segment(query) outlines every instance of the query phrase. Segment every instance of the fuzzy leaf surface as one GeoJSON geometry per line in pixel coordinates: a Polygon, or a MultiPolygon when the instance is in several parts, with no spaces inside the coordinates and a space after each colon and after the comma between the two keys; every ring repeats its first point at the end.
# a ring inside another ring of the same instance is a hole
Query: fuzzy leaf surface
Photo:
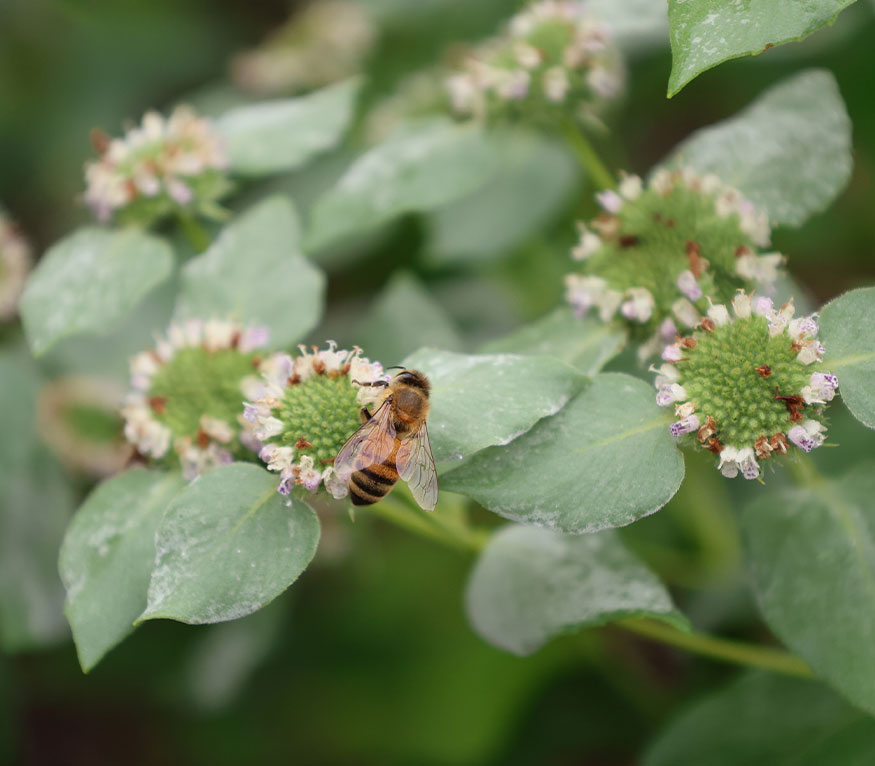
{"type": "Polygon", "coordinates": [[[749,55],[757,55],[774,46],[799,40],[832,23],[841,11],[855,0],[748,0],[742,3],[731,0],[669,0],[669,17],[672,65],[668,88],[669,97],[675,94],[701,73],[725,61],[749,55]]]}
{"type": "Polygon", "coordinates": [[[263,607],[286,589],[305,569],[315,553],[320,533],[319,519],[309,506],[295,497],[287,507],[286,499],[276,492],[277,477],[251,463],[233,463],[215,469],[199,477],[174,499],[168,508],[155,534],[156,557],[148,590],[147,606],[138,621],[163,618],[194,624],[222,622],[243,617],[263,607]]]}
{"type": "Polygon", "coordinates": [[[687,627],[686,619],[674,608],[668,592],[658,578],[625,547],[614,530],[606,530],[593,535],[571,536],[548,530],[509,524],[495,533],[477,562],[469,581],[466,597],[467,613],[477,633],[494,646],[522,655],[533,653],[551,638],[583,627],[601,625],[621,618],[642,616],[663,620],[681,628],[687,627]]]}
{"type": "Polygon", "coordinates": [[[305,258],[300,249],[300,227],[292,204],[283,197],[275,196],[260,202],[224,228],[221,234],[206,252],[190,261],[182,270],[180,294],[177,300],[176,317],[232,317],[246,325],[262,325],[269,327],[271,346],[292,345],[316,326],[322,314],[325,285],[325,276],[305,258]]]}
{"type": "Polygon", "coordinates": [[[826,350],[824,365],[838,376],[841,398],[849,410],[858,420],[869,428],[875,428],[875,334],[872,330],[875,325],[875,288],[870,287],[853,290],[828,303],[820,313],[820,337],[826,350]]]}
{"type": "Polygon", "coordinates": [[[425,373],[432,386],[428,430],[435,459],[438,464],[460,460],[487,447],[506,444],[527,431],[540,420],[561,410],[588,380],[577,370],[561,361],[545,357],[531,357],[509,354],[471,355],[431,349],[421,349],[406,359],[403,365],[425,373]]]}
{"type": "Polygon", "coordinates": [[[298,98],[266,101],[234,108],[225,113],[217,122],[217,130],[224,142],[232,171],[246,176],[259,176],[297,169],[315,156],[336,146],[341,140],[352,119],[360,84],[359,80],[349,80],[298,98]]]}
{"type": "Polygon", "coordinates": [[[626,374],[600,374],[559,413],[538,423],[528,433],[506,446],[485,450],[442,478],[442,488],[470,496],[497,514],[521,523],[574,534],[587,533],[626,525],[661,508],[677,492],[684,475],[684,461],[668,431],[671,420],[656,404],[653,387],[626,374]]]}
{"type": "Polygon", "coordinates": [[[703,173],[714,172],[725,182],[741,190],[748,199],[768,214],[771,223],[799,226],[813,214],[824,210],[847,185],[852,171],[851,124],[834,76],[829,71],[813,69],[802,72],[771,87],[745,109],[732,118],[697,131],[679,145],[668,159],[669,166],[689,166],[703,173]]]}
{"type": "Polygon", "coordinates": [[[88,334],[107,334],[137,306],[151,289],[168,278],[172,272],[174,259],[170,247],[161,239],[136,229],[108,230],[85,226],[52,246],[40,261],[29,279],[21,300],[21,312],[24,329],[34,355],[39,356],[64,337],[88,334]]]}
{"type": "Polygon", "coordinates": [[[748,554],[748,568],[760,607],[773,632],[790,648],[809,663],[816,673],[858,706],[875,713],[875,653],[872,649],[875,627],[875,465],[869,463],[858,466],[835,480],[817,480],[813,487],[781,489],[765,494],[743,510],[742,527],[748,554]]]}

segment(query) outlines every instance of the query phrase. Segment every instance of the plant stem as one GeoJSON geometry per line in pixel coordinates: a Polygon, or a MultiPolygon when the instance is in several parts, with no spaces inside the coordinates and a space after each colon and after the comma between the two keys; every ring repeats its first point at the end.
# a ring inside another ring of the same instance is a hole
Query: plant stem
{"type": "Polygon", "coordinates": [[[210,239],[203,227],[191,216],[185,214],[180,214],[178,217],[180,227],[197,254],[199,254],[207,250],[210,244],[210,239]]]}
{"type": "Polygon", "coordinates": [[[727,662],[764,669],[787,675],[804,678],[815,678],[814,674],[810,667],[801,659],[783,650],[721,638],[698,632],[685,632],[666,624],[644,618],[628,618],[615,623],[620,627],[642,636],[692,652],[727,662]]]}
{"type": "Polygon", "coordinates": [[[585,170],[597,188],[602,189],[610,189],[616,186],[615,178],[602,162],[590,143],[586,136],[573,119],[565,118],[561,124],[562,133],[576,154],[581,165],[585,170]]]}

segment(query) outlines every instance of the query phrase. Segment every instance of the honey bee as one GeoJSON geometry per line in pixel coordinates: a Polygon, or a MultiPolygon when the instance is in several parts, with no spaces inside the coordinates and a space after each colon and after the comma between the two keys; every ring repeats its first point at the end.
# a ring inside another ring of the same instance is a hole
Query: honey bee
{"type": "Polygon", "coordinates": [[[434,460],[429,441],[426,424],[429,407],[430,384],[423,374],[415,370],[403,369],[388,382],[380,381],[359,385],[382,386],[386,388],[373,414],[365,407],[361,409],[362,426],[350,437],[337,454],[334,464],[338,476],[347,483],[353,505],[369,505],[377,502],[386,495],[400,478],[406,481],[417,503],[424,509],[430,511],[435,508],[438,496],[438,485],[434,460]]]}

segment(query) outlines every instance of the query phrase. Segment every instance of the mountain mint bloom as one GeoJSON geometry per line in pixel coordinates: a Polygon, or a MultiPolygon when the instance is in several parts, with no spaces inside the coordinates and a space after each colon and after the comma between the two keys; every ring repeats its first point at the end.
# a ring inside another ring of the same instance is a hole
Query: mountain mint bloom
{"type": "Polygon", "coordinates": [[[17,315],[19,300],[32,263],[30,246],[10,219],[0,210],[0,321],[9,321],[17,315]]]}
{"type": "Polygon", "coordinates": [[[468,56],[459,70],[447,80],[447,87],[454,111],[461,115],[484,119],[494,115],[528,113],[534,116],[552,110],[556,113],[572,111],[583,117],[596,114],[606,101],[614,99],[622,89],[623,77],[620,54],[612,41],[609,29],[589,14],[585,3],[573,0],[541,0],[512,17],[503,35],[480,46],[468,56]]]}
{"type": "Polygon", "coordinates": [[[293,357],[284,353],[274,354],[261,365],[261,380],[250,385],[242,416],[245,427],[245,442],[257,449],[260,458],[279,478],[277,492],[287,496],[296,485],[315,493],[321,483],[334,498],[347,496],[347,485],[334,472],[333,461],[340,448],[361,424],[359,414],[362,407],[376,401],[382,392],[382,388],[362,385],[380,380],[389,381],[381,365],[361,356],[361,349],[338,350],[334,342],[329,340],[327,349],[299,347],[300,355],[293,357]]]}
{"type": "Polygon", "coordinates": [[[127,395],[122,410],[125,425],[124,434],[142,456],[160,460],[169,460],[172,452],[179,461],[186,478],[193,478],[215,466],[249,454],[241,431],[240,402],[255,380],[263,356],[257,350],[268,342],[265,328],[244,328],[231,321],[193,319],[171,325],[165,337],[159,338],[155,348],[135,356],[130,363],[132,392],[127,395]]]}
{"type": "Polygon", "coordinates": [[[833,399],[839,385],[836,376],[819,368],[823,348],[817,340],[818,327],[815,315],[795,319],[792,301],[776,309],[770,299],[754,298],[739,290],[729,309],[720,303],[711,305],[696,331],[666,347],[662,355],[666,363],[650,370],[656,372],[657,405],[673,408],[677,419],[670,427],[670,434],[697,444],[719,456],[718,468],[726,477],[759,478],[763,463],[774,454],[785,455],[795,447],[807,453],[823,444],[825,437],[824,406],[833,399]]]}
{"type": "MultiPolygon", "coordinates": [[[[687,169],[673,171],[659,169],[646,186],[638,176],[625,176],[617,190],[602,191],[595,197],[604,212],[587,225],[579,224],[580,242],[572,251],[572,259],[582,262],[579,271],[566,276],[566,298],[580,317],[594,310],[604,322],[616,317],[626,322],[641,345],[642,359],[658,353],[680,328],[693,328],[708,312],[709,300],[729,302],[737,289],[759,287],[768,291],[780,272],[783,256],[776,253],[760,254],[758,249],[768,246],[770,231],[767,217],[752,206],[737,190],[728,187],[713,174],[702,177],[687,169]]],[[[721,315],[713,319],[718,325],[729,318],[721,315]]]]}
{"type": "Polygon", "coordinates": [[[111,139],[98,131],[93,134],[95,147],[100,156],[85,166],[86,189],[84,199],[98,220],[104,222],[116,217],[144,225],[176,211],[198,212],[209,209],[231,187],[226,175],[228,162],[220,140],[208,120],[198,117],[190,107],[178,106],[167,120],[155,111],[146,112],[139,126],[130,128],[122,138],[111,139]]]}
{"type": "Polygon", "coordinates": [[[241,88],[260,95],[289,93],[321,87],[347,78],[360,72],[376,41],[377,32],[365,8],[360,3],[343,0],[315,0],[298,11],[255,50],[240,54],[233,60],[231,70],[232,78],[241,88]]]}

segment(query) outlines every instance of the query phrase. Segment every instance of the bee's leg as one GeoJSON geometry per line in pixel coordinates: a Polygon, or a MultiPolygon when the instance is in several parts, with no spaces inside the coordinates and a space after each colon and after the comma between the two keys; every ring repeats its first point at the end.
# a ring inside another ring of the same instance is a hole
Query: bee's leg
{"type": "Polygon", "coordinates": [[[367,407],[362,407],[359,414],[360,418],[362,424],[367,423],[372,417],[371,413],[367,407]]]}

